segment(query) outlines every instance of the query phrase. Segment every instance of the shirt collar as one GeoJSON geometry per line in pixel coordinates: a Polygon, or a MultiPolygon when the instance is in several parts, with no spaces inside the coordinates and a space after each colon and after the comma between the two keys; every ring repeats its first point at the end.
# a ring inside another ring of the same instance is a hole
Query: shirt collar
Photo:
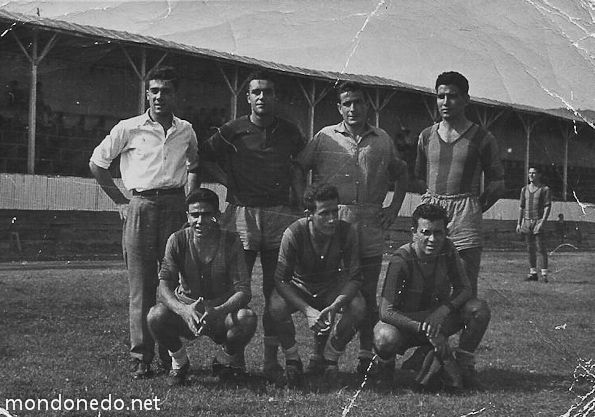
{"type": "MultiPolygon", "coordinates": [[[[152,119],[149,114],[149,109],[148,109],[140,116],[141,118],[140,125],[146,125],[148,124],[157,123],[156,121],[152,120],[152,119]]],[[[178,118],[174,115],[172,113],[172,127],[176,127],[178,123],[178,118]]]]}
{"type": "MultiPolygon", "coordinates": [[[[334,130],[339,133],[341,133],[345,135],[350,136],[350,134],[345,125],[344,121],[336,125],[334,130]]],[[[360,136],[360,137],[364,138],[370,134],[372,134],[376,135],[376,132],[373,127],[366,123],[366,128],[360,136]]]]}

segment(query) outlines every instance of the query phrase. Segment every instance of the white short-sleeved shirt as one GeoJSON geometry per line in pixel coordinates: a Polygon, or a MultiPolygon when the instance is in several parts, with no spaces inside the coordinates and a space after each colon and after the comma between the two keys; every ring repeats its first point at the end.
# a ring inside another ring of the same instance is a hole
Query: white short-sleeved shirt
{"type": "Polygon", "coordinates": [[[121,154],[120,169],[124,186],[129,190],[135,189],[141,191],[152,189],[177,188],[185,186],[187,179],[187,171],[198,166],[198,147],[196,135],[190,123],[174,116],[172,124],[165,135],[163,127],[151,119],[148,111],[143,114],[126,120],[120,121],[94,150],[90,160],[101,168],[108,169],[114,159],[121,154]]]}

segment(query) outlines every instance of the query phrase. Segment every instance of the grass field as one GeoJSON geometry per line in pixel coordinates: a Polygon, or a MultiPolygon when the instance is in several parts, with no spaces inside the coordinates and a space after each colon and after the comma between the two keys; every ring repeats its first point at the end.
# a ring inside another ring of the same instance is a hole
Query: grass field
{"type": "MultiPolygon", "coordinates": [[[[62,408],[72,406],[67,400],[86,399],[88,411],[47,411],[9,410],[13,416],[113,416],[117,415],[148,416],[341,416],[356,395],[361,382],[355,374],[356,341],[351,343],[341,363],[343,389],[333,392],[318,392],[315,384],[302,391],[283,389],[266,384],[260,375],[262,336],[261,327],[245,352],[250,377],[235,384],[221,383],[209,375],[209,366],[214,350],[212,342],[203,338],[191,346],[190,352],[193,365],[188,386],[169,390],[163,375],[144,381],[133,381],[128,377],[127,280],[122,265],[98,264],[87,269],[67,268],[0,268],[0,407],[5,407],[5,399],[18,399],[31,406],[31,400],[61,398],[62,408]],[[157,405],[161,410],[115,411],[113,407],[130,406],[132,399],[137,410],[140,401],[148,400],[152,409],[157,405]],[[90,411],[93,398],[99,402],[111,397],[112,411],[90,411]]],[[[492,309],[492,322],[478,353],[478,371],[487,391],[456,396],[444,394],[418,394],[411,390],[412,375],[398,370],[398,383],[393,387],[367,385],[355,400],[347,416],[560,416],[592,388],[592,381],[574,380],[573,373],[580,359],[594,359],[595,262],[591,253],[559,253],[552,256],[552,278],[550,284],[522,282],[526,272],[524,253],[485,252],[480,279],[480,297],[487,299],[492,309]]],[[[309,336],[300,318],[298,328],[302,357],[307,356],[309,336]]],[[[252,307],[261,313],[260,273],[257,269],[252,307]]]]}

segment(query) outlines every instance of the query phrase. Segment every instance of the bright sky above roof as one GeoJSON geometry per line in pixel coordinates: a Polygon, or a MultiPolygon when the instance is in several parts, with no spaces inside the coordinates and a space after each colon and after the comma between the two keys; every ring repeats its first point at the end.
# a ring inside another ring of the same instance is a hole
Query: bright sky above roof
{"type": "Polygon", "coordinates": [[[186,44],[312,69],[380,76],[423,87],[432,87],[438,73],[449,70],[460,71],[470,79],[470,95],[511,103],[528,105],[544,109],[563,108],[595,110],[595,0],[454,0],[438,2],[433,0],[279,0],[143,1],[2,1],[1,7],[10,11],[141,34],[186,44]]]}

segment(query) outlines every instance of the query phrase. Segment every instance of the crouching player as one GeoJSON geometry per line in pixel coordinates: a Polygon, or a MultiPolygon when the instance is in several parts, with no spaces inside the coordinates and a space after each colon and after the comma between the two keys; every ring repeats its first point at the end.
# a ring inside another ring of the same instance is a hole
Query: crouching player
{"type": "Polygon", "coordinates": [[[168,240],[159,279],[160,302],[151,309],[148,315],[148,323],[155,340],[168,349],[173,362],[170,374],[170,385],[184,385],[190,364],[182,338],[190,340],[202,335],[207,336],[222,347],[213,360],[212,368],[215,375],[226,377],[245,373],[244,349],[254,334],[257,326],[257,317],[247,305],[251,298],[250,280],[244,258],[242,245],[237,235],[220,228],[218,221],[220,215],[218,196],[209,189],[201,188],[186,198],[188,227],[174,233],[168,240]]]}
{"type": "Polygon", "coordinates": [[[271,297],[271,312],[280,342],[285,354],[285,376],[288,386],[299,386],[303,380],[303,367],[296,343],[292,312],[301,311],[307,319],[309,328],[316,334],[331,332],[324,349],[325,365],[323,369],[325,381],[332,385],[336,382],[338,370],[337,363],[347,344],[353,337],[365,311],[365,302],[359,291],[362,281],[359,260],[359,248],[356,229],[349,224],[338,219],[338,192],[336,187],[326,184],[315,184],[305,191],[304,200],[307,216],[291,224],[283,234],[275,276],[276,287],[271,297]],[[340,313],[340,318],[334,321],[336,313],[340,313]]]}
{"type": "MultiPolygon", "coordinates": [[[[454,356],[455,372],[459,379],[451,385],[459,389],[461,384],[467,388],[479,388],[474,363],[474,352],[482,339],[490,320],[490,310],[485,302],[472,297],[472,289],[461,260],[454,245],[446,236],[448,219],[444,209],[434,204],[420,204],[412,215],[412,243],[401,246],[391,260],[383,283],[379,309],[380,320],[374,328],[375,350],[380,359],[380,375],[392,378],[395,354],[403,355],[411,346],[428,346],[424,354],[433,354],[441,364],[447,362],[454,356]],[[452,353],[447,338],[462,329],[459,345],[452,353]]],[[[424,368],[416,380],[422,382],[424,368]]]]}

